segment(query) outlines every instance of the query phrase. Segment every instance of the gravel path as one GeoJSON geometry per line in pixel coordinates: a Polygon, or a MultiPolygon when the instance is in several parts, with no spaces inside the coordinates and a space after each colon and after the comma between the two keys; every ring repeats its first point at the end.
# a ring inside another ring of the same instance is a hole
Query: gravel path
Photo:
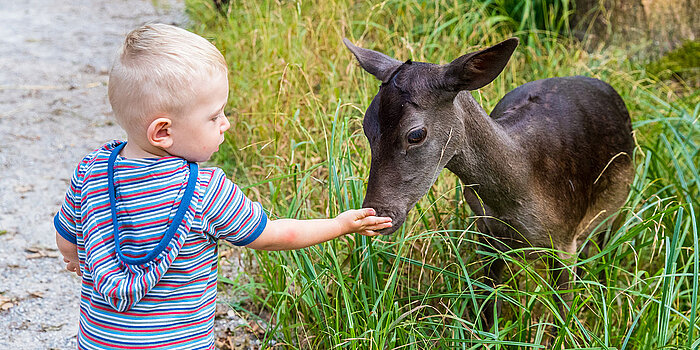
{"type": "Polygon", "coordinates": [[[108,70],[118,47],[128,31],[145,22],[160,22],[181,25],[186,22],[183,0],[157,1],[157,8],[152,0],[26,0],[0,2],[0,130],[0,349],[75,349],[78,324],[79,278],[65,270],[55,246],[55,232],[52,225],[52,217],[59,208],[74,168],[83,156],[105,142],[126,136],[112,121],[107,95],[108,70]]]}

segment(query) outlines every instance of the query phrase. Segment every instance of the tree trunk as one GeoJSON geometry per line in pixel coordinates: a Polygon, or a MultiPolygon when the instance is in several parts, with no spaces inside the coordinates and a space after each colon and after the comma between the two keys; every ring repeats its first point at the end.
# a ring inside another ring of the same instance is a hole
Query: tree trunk
{"type": "Polygon", "coordinates": [[[576,36],[580,40],[588,39],[595,45],[601,43],[608,43],[619,40],[629,40],[635,37],[645,36],[649,29],[645,11],[641,0],[577,0],[575,3],[575,10],[571,20],[573,30],[576,36]]]}
{"type": "Polygon", "coordinates": [[[623,46],[627,44],[637,45],[646,43],[659,54],[669,51],[688,40],[697,40],[700,36],[700,27],[698,23],[698,9],[700,9],[700,0],[574,0],[575,8],[571,18],[572,29],[574,34],[579,40],[588,41],[594,46],[601,44],[623,46]]]}

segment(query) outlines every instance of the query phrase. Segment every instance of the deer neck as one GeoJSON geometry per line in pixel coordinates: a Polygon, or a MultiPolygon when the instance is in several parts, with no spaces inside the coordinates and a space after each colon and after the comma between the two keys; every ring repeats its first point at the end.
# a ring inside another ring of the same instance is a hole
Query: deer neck
{"type": "Polygon", "coordinates": [[[458,135],[461,139],[461,143],[452,159],[447,163],[446,167],[458,176],[465,185],[475,185],[472,189],[476,191],[486,205],[497,211],[505,210],[519,202],[525,197],[529,169],[526,164],[524,155],[521,149],[499,124],[494,121],[466,90],[458,94],[454,102],[456,112],[463,121],[463,135],[458,135]]]}

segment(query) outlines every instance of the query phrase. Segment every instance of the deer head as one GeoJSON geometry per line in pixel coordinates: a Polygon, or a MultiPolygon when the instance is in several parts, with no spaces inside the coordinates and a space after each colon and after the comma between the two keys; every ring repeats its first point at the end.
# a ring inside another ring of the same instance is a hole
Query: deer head
{"type": "Polygon", "coordinates": [[[500,74],[518,44],[518,39],[512,38],[486,49],[464,55],[445,65],[409,61],[401,62],[379,52],[357,47],[344,38],[344,43],[355,56],[363,68],[382,82],[379,91],[366,111],[363,123],[364,132],[369,141],[371,150],[371,165],[367,189],[363,206],[375,208],[379,216],[391,216],[394,225],[382,231],[381,234],[391,234],[402,226],[408,212],[429,189],[437,178],[440,172],[458,151],[465,146],[465,137],[480,137],[476,135],[465,135],[463,108],[455,104],[454,100],[460,91],[478,89],[488,84],[500,74]]]}

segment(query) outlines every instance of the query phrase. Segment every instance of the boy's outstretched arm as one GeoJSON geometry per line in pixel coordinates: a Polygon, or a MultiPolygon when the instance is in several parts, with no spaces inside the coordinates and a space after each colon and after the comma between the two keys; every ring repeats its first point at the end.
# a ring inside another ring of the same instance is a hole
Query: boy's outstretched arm
{"type": "Polygon", "coordinates": [[[379,234],[375,231],[392,226],[390,217],[378,217],[372,208],[363,208],[365,209],[349,210],[340,214],[336,218],[328,219],[297,220],[291,219],[270,220],[261,235],[247,246],[254,249],[265,250],[291,250],[303,248],[318,244],[351,233],[355,232],[368,236],[375,236],[379,234]]]}
{"type": "Polygon", "coordinates": [[[64,259],[63,259],[66,264],[66,270],[71,272],[75,272],[79,276],[83,275],[81,273],[79,259],[76,245],[63,238],[57,231],[56,236],[56,240],[57,246],[64,259]]]}

